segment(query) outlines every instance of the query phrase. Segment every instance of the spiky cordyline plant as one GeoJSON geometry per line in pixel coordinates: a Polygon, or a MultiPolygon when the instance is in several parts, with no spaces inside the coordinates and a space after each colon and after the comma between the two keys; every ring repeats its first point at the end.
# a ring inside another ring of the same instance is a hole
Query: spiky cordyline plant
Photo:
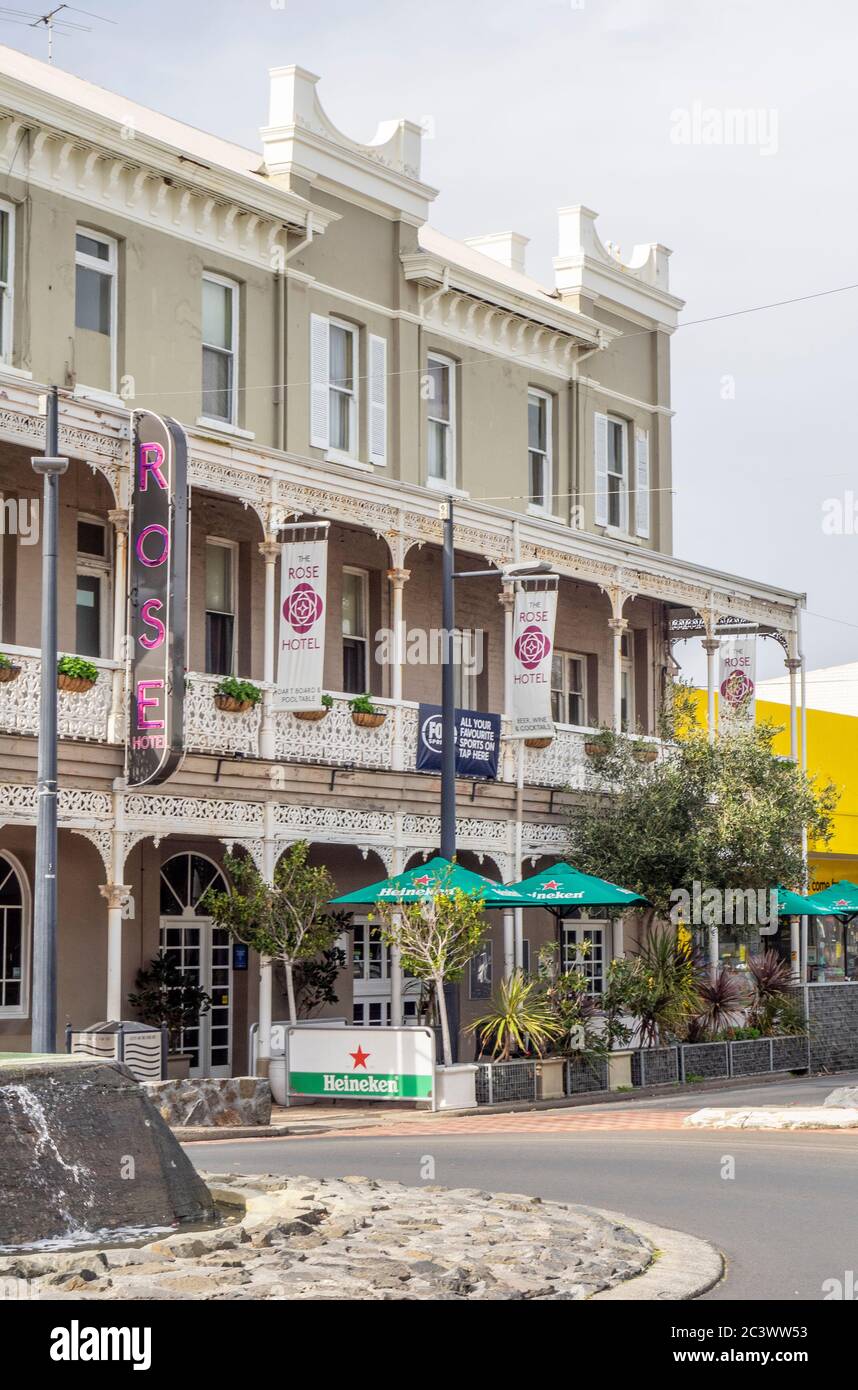
{"type": "Polygon", "coordinates": [[[728,967],[721,965],[712,979],[700,979],[697,986],[699,1004],[694,1016],[695,1032],[702,1038],[711,1038],[737,1025],[742,1021],[745,992],[741,980],[728,967]]]}
{"type": "Polygon", "coordinates": [[[518,971],[509,978],[502,981],[487,1013],[470,1024],[468,1031],[477,1033],[482,1048],[491,1048],[493,1058],[504,1061],[509,1060],[512,1051],[523,1053],[532,1049],[540,1057],[546,1047],[561,1035],[561,1025],[553,1015],[550,1004],[539,990],[537,981],[527,979],[518,971]]]}

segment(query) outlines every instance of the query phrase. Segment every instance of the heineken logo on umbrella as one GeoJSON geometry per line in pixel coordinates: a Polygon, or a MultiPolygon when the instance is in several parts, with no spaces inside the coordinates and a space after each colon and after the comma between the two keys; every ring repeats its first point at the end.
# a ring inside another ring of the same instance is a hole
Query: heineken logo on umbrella
{"type": "Polygon", "coordinates": [[[287,597],[283,605],[283,616],[297,634],[305,634],[317,623],[322,614],[324,605],[321,597],[311,584],[303,582],[296,585],[287,597]]]}

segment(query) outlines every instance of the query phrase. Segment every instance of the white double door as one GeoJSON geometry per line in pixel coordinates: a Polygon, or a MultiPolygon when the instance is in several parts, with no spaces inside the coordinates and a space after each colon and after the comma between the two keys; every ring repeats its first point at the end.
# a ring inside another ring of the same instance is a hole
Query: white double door
{"type": "Polygon", "coordinates": [[[197,915],[182,917],[161,916],[161,947],[189,979],[207,993],[212,1000],[210,1010],[200,1015],[196,1024],[183,1030],[181,1038],[182,1051],[191,1056],[191,1076],[227,1077],[231,1075],[231,1027],[232,975],[230,963],[230,937],[225,929],[214,926],[210,919],[197,915]]]}
{"type": "MultiPolygon", "coordinates": [[[[382,939],[378,927],[358,919],[353,926],[352,966],[353,970],[353,1024],[363,1026],[390,1026],[391,1020],[392,983],[391,974],[391,952],[382,939]]],[[[406,976],[403,980],[402,1000],[404,1024],[416,1023],[420,990],[418,982],[406,976]]]]}

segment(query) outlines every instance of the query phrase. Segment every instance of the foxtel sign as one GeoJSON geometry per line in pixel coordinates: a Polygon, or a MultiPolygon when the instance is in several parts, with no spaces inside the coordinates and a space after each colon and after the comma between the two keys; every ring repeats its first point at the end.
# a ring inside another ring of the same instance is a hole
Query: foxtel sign
{"type": "Polygon", "coordinates": [[[134,457],[129,536],[128,628],[130,649],[129,698],[126,745],[126,780],[129,787],[161,784],[177,769],[184,752],[183,713],[187,619],[189,514],[187,476],[187,447],[185,433],[174,420],[141,410],[134,415],[134,457]]]}

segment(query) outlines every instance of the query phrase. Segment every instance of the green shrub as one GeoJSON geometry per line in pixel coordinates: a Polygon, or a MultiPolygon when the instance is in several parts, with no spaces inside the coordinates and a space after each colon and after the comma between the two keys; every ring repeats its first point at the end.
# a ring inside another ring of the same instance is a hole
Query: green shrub
{"type": "Polygon", "coordinates": [[[373,705],[369,692],[353,697],[349,702],[349,708],[354,713],[361,713],[375,715],[382,712],[373,705]]]}
{"type": "Polygon", "coordinates": [[[70,656],[62,656],[57,663],[57,674],[67,676],[71,678],[95,682],[98,676],[98,669],[93,663],[82,657],[70,656]]]}
{"type": "Polygon", "coordinates": [[[242,703],[248,702],[255,707],[262,699],[262,690],[251,681],[239,679],[231,676],[222,679],[215,689],[215,694],[230,698],[242,703]]]}

